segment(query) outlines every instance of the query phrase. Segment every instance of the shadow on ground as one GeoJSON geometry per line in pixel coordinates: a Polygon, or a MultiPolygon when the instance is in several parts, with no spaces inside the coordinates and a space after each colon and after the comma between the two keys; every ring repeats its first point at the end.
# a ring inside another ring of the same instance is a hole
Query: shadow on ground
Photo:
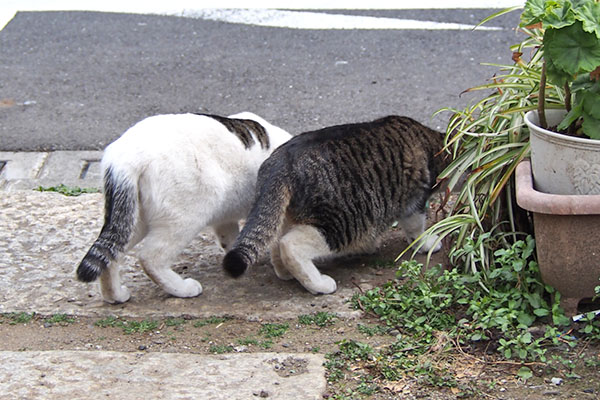
{"type": "MultiPolygon", "coordinates": [[[[114,315],[132,317],[163,317],[185,315],[198,318],[225,315],[250,320],[294,318],[298,315],[325,309],[342,317],[352,317],[360,314],[348,306],[347,302],[357,291],[370,289],[394,277],[395,271],[393,260],[406,244],[400,231],[390,231],[383,242],[380,254],[340,258],[319,264],[322,270],[338,282],[338,291],[331,295],[313,296],[295,281],[282,281],[277,278],[268,263],[261,263],[237,279],[229,278],[221,268],[223,251],[215,245],[211,234],[203,233],[180,255],[174,269],[186,277],[197,279],[203,286],[204,292],[196,298],[184,299],[171,297],[155,285],[143,272],[133,257],[126,257],[122,280],[130,289],[132,296],[130,301],[121,305],[110,305],[102,302],[97,283],[85,284],[77,281],[74,274],[75,268],[96,237],[101,227],[103,205],[101,194],[90,194],[77,197],[67,197],[54,193],[43,193],[32,191],[4,192],[0,204],[0,253],[5,255],[0,263],[0,313],[15,312],[35,312],[43,314],[65,313],[70,315],[91,316],[114,315]]],[[[437,255],[433,262],[439,262],[442,256],[437,255]]]]}

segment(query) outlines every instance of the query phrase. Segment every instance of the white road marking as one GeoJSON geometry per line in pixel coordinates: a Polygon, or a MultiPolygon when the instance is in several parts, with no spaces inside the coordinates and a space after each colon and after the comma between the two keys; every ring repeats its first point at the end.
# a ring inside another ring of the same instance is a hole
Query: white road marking
{"type": "MultiPolygon", "coordinates": [[[[391,2],[387,0],[370,0],[366,6],[364,0],[302,0],[290,7],[289,3],[278,0],[256,0],[249,9],[246,1],[234,0],[206,0],[201,2],[201,8],[197,8],[199,2],[192,0],[172,0],[164,2],[110,0],[92,1],[70,0],[3,0],[0,6],[0,31],[9,23],[18,11],[92,11],[168,15],[200,18],[219,21],[263,26],[301,29],[393,29],[458,30],[473,29],[472,25],[427,21],[423,21],[389,18],[297,11],[276,10],[275,8],[303,10],[332,9],[455,9],[482,8],[493,8],[500,9],[523,4],[524,0],[421,0],[417,2],[405,0],[391,2]]],[[[478,29],[501,29],[487,26],[478,29]]]]}
{"type": "MultiPolygon", "coordinates": [[[[404,19],[336,14],[330,14],[313,12],[285,11],[281,10],[249,9],[240,10],[234,9],[204,9],[195,11],[185,11],[184,16],[224,22],[271,27],[299,29],[336,30],[343,29],[412,30],[472,30],[474,25],[404,19]]],[[[477,28],[484,30],[499,30],[503,28],[485,26],[477,28]]]]}

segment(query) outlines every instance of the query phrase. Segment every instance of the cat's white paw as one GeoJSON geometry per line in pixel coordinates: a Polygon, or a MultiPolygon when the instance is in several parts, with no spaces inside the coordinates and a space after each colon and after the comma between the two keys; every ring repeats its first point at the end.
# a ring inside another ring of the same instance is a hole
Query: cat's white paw
{"type": "Polygon", "coordinates": [[[418,251],[420,254],[426,253],[433,249],[432,251],[435,252],[439,251],[442,247],[442,243],[437,241],[439,237],[436,235],[431,235],[422,239],[421,246],[418,251]]]}
{"type": "Polygon", "coordinates": [[[129,289],[125,286],[120,286],[118,291],[109,293],[103,290],[102,291],[102,296],[104,301],[108,303],[113,304],[125,303],[130,299],[131,295],[129,289]]]}
{"type": "Polygon", "coordinates": [[[183,283],[181,288],[179,288],[178,293],[173,295],[179,297],[194,297],[199,295],[202,293],[203,289],[199,282],[191,278],[183,279],[183,283]]]}
{"type": "Polygon", "coordinates": [[[321,274],[320,281],[318,282],[312,282],[304,287],[313,294],[329,294],[334,293],[337,289],[337,285],[334,279],[325,274],[321,274]]]}

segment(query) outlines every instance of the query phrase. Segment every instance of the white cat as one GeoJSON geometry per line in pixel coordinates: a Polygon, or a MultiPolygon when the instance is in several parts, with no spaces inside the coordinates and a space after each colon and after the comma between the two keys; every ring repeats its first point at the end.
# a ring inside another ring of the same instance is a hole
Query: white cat
{"type": "Polygon", "coordinates": [[[184,247],[205,227],[212,227],[221,246],[225,249],[234,242],[239,230],[238,221],[246,217],[254,199],[257,173],[260,166],[273,150],[289,139],[291,135],[254,114],[246,112],[227,117],[193,114],[156,115],[143,120],[132,127],[106,148],[101,162],[104,175],[105,219],[101,232],[77,268],[78,279],[89,283],[100,277],[101,291],[104,300],[110,303],[124,303],[131,297],[128,288],[120,284],[119,263],[124,253],[141,243],[136,252],[145,273],[169,294],[179,297],[193,297],[202,293],[202,286],[194,279],[184,279],[171,269],[171,264],[184,247]]]}

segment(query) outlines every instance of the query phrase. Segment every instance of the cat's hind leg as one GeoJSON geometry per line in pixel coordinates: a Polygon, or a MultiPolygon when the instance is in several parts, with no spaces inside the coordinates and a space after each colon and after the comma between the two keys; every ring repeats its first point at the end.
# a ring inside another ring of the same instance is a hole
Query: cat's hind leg
{"type": "Polygon", "coordinates": [[[239,233],[239,225],[237,221],[233,221],[218,225],[213,228],[219,244],[226,252],[233,243],[237,237],[239,233]]]}
{"type": "Polygon", "coordinates": [[[279,243],[275,243],[272,247],[271,245],[270,257],[271,263],[274,269],[274,271],[277,277],[282,280],[289,280],[295,277],[287,270],[282,261],[279,243]]]}
{"type": "MultiPolygon", "coordinates": [[[[121,253],[117,258],[109,263],[107,268],[100,276],[100,290],[104,301],[113,304],[127,302],[130,298],[130,291],[126,286],[121,284],[121,279],[119,270],[123,259],[123,254],[121,253]]],[[[142,226],[138,225],[134,231],[133,236],[127,246],[123,253],[125,253],[136,245],[142,239],[145,234],[145,232],[142,226]]]]}
{"type": "Polygon", "coordinates": [[[130,298],[130,292],[128,288],[121,284],[119,269],[119,265],[122,257],[119,258],[111,262],[106,270],[100,275],[100,288],[103,300],[109,303],[114,304],[127,302],[130,298]]]}
{"type": "Polygon", "coordinates": [[[334,292],[337,288],[335,280],[328,276],[319,272],[313,262],[314,259],[326,256],[332,253],[324,237],[316,228],[306,225],[296,225],[289,230],[280,240],[280,254],[282,263],[290,274],[295,278],[309,291],[314,294],[329,294],[334,292]]]}
{"type": "Polygon", "coordinates": [[[202,287],[198,281],[190,278],[184,279],[178,274],[171,269],[172,262],[186,245],[191,241],[197,231],[194,229],[184,229],[179,223],[168,226],[153,227],[148,234],[142,243],[142,248],[138,253],[140,261],[145,272],[153,281],[169,294],[178,297],[195,297],[202,293],[202,287]]]}
{"type": "MultiPolygon", "coordinates": [[[[404,218],[399,221],[410,242],[412,242],[417,238],[425,231],[426,219],[425,213],[416,213],[412,215],[404,218]]],[[[438,235],[429,235],[422,238],[421,241],[418,245],[419,247],[418,252],[425,253],[433,249],[433,253],[438,251],[442,248],[441,242],[438,242],[438,235]]]]}

